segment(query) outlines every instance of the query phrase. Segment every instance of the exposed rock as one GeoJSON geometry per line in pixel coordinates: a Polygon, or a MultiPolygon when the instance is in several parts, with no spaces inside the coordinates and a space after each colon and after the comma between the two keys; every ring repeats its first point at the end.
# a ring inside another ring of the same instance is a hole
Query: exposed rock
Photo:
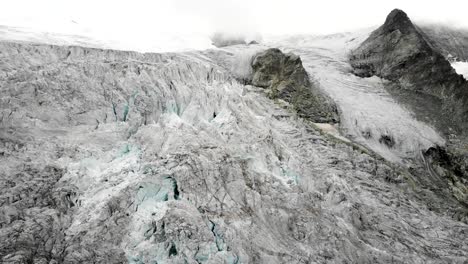
{"type": "Polygon", "coordinates": [[[414,25],[403,11],[395,9],[388,16],[384,24],[370,35],[350,56],[350,62],[356,75],[367,77],[375,75],[389,80],[400,88],[412,93],[420,93],[432,97],[435,105],[440,108],[438,119],[441,123],[450,117],[450,126],[462,132],[468,125],[467,119],[468,113],[468,82],[452,68],[450,64],[429,41],[429,37],[414,25]]]}
{"type": "Polygon", "coordinates": [[[258,54],[254,58],[252,64],[253,71],[252,82],[253,85],[269,89],[271,98],[275,99],[278,98],[292,104],[300,116],[319,123],[335,123],[339,121],[339,116],[336,106],[331,99],[319,91],[315,84],[311,83],[309,76],[303,66],[300,57],[291,53],[285,54],[278,49],[272,48],[258,54]]]}
{"type": "MultiPolygon", "coordinates": [[[[388,16],[384,24],[370,35],[350,56],[350,61],[355,74],[364,77],[375,75],[393,81],[385,87],[402,103],[409,106],[420,119],[433,121],[439,130],[448,136],[454,134],[462,138],[466,136],[466,129],[468,125],[468,83],[462,76],[457,74],[440,52],[440,50],[428,36],[412,23],[408,17],[403,11],[395,9],[388,16]]],[[[467,205],[468,183],[466,173],[466,161],[467,149],[461,144],[449,143],[446,148],[438,147],[432,147],[423,152],[425,165],[429,168],[420,178],[424,186],[438,186],[433,188],[442,195],[453,195],[462,205],[467,205]],[[431,176],[424,179],[427,174],[431,176]]],[[[381,140],[388,145],[390,141],[382,138],[381,140]]]]}
{"type": "Polygon", "coordinates": [[[463,204],[468,205],[468,153],[466,151],[461,151],[456,149],[437,146],[429,149],[424,154],[425,159],[426,157],[427,162],[433,169],[432,173],[438,174],[441,178],[446,180],[444,185],[446,184],[456,198],[463,204]]]}
{"type": "MultiPolygon", "coordinates": [[[[387,135],[383,135],[379,138],[379,142],[386,145],[387,146],[391,148],[392,147],[395,145],[394,139],[391,136],[387,135]]],[[[363,135],[366,136],[368,135],[363,135]]]]}
{"type": "Polygon", "coordinates": [[[434,45],[445,58],[450,61],[468,61],[468,30],[461,28],[453,28],[445,25],[427,24],[418,24],[419,27],[429,38],[430,43],[434,45]]]}
{"type": "Polygon", "coordinates": [[[312,37],[292,37],[287,41],[282,41],[277,44],[286,50],[290,50],[301,57],[304,66],[309,74],[318,80],[321,90],[325,90],[334,100],[340,109],[340,131],[355,142],[357,142],[378,153],[387,159],[397,163],[409,158],[421,156],[421,152],[435,145],[443,145],[445,141],[433,127],[420,120],[415,119],[412,112],[396,100],[392,99],[385,86],[387,82],[377,77],[367,78],[362,78],[349,73],[350,69],[349,61],[346,47],[353,49],[358,47],[371,33],[367,30],[363,32],[353,32],[328,36],[312,37]],[[390,148],[379,139],[383,136],[390,136],[395,144],[390,148]]]}

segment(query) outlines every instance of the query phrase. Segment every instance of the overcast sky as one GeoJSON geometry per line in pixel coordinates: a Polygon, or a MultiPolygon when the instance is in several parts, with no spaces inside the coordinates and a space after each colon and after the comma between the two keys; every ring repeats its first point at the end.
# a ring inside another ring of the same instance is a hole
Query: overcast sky
{"type": "Polygon", "coordinates": [[[468,29],[468,0],[428,0],[424,1],[402,0],[381,1],[375,0],[323,0],[317,1],[309,0],[198,0],[42,0],[2,0],[0,12],[0,25],[20,26],[53,32],[73,34],[82,34],[105,39],[133,39],[141,42],[157,40],[157,36],[169,35],[173,36],[207,35],[215,31],[244,32],[250,33],[257,32],[264,35],[273,34],[291,34],[314,33],[323,34],[340,32],[382,24],[387,14],[394,8],[404,9],[414,21],[440,22],[468,29]]]}

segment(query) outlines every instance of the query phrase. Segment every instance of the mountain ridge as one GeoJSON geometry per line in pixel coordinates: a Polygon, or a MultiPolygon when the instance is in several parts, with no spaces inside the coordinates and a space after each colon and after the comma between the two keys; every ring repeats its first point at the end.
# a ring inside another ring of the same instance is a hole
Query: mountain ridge
{"type": "Polygon", "coordinates": [[[412,23],[408,16],[401,10],[395,9],[388,16],[384,24],[376,30],[356,49],[351,54],[349,59],[355,75],[366,77],[375,75],[390,80],[386,85],[387,90],[400,102],[412,109],[417,117],[436,126],[439,131],[444,134],[448,141],[447,145],[423,150],[422,154],[426,157],[431,157],[432,165],[440,171],[434,174],[435,178],[450,179],[446,188],[450,188],[461,204],[468,204],[468,172],[466,168],[468,161],[468,153],[466,149],[466,129],[468,125],[468,82],[452,68],[449,62],[431,42],[428,36],[412,23]],[[451,180],[454,184],[450,184],[451,180]]]}
{"type": "Polygon", "coordinates": [[[350,54],[350,62],[356,75],[364,77],[375,75],[389,80],[404,90],[417,93],[422,93],[433,97],[440,102],[441,112],[452,117],[451,127],[462,133],[468,125],[466,118],[468,114],[468,83],[461,75],[457,74],[446,59],[434,46],[430,44],[426,35],[414,25],[403,11],[396,9],[389,14],[384,25],[376,30],[355,50],[350,54]]]}

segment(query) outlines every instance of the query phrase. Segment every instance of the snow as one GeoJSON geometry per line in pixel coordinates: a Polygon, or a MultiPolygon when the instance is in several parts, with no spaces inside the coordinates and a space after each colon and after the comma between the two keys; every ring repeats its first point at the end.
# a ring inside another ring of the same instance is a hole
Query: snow
{"type": "Polygon", "coordinates": [[[468,62],[453,62],[451,65],[456,71],[459,74],[463,75],[466,78],[464,79],[468,79],[468,62]]]}
{"type": "Polygon", "coordinates": [[[405,159],[417,157],[423,151],[434,145],[444,145],[444,139],[431,127],[415,119],[413,114],[393,99],[383,87],[384,80],[377,77],[367,78],[360,78],[350,73],[351,69],[347,60],[347,56],[351,50],[364,41],[373,29],[369,28],[354,32],[322,36],[295,36],[284,38],[270,39],[270,46],[280,47],[285,51],[296,53],[300,56],[307,71],[322,89],[335,100],[341,112],[341,132],[348,138],[371,149],[392,162],[404,163],[405,159]],[[392,148],[381,142],[381,137],[388,137],[394,140],[395,144],[392,148]]]}
{"type": "Polygon", "coordinates": [[[106,36],[99,36],[85,30],[74,29],[70,30],[71,34],[59,33],[24,27],[15,27],[0,25],[0,40],[5,41],[13,41],[39,43],[58,45],[79,46],[104,49],[127,50],[142,52],[178,52],[194,50],[202,50],[211,48],[215,48],[211,43],[210,36],[207,34],[186,33],[188,34],[176,35],[175,33],[153,34],[150,40],[139,37],[121,38],[106,36]]]}
{"type": "Polygon", "coordinates": [[[25,42],[40,43],[58,45],[74,45],[95,48],[111,48],[111,45],[102,40],[98,40],[90,37],[83,34],[62,34],[30,29],[31,28],[13,27],[0,25],[0,40],[5,41],[12,41],[25,42]]]}

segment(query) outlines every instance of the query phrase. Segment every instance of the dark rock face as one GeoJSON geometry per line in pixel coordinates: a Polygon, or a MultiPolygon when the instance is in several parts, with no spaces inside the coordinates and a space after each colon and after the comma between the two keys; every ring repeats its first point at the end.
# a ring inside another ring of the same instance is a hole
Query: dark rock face
{"type": "Polygon", "coordinates": [[[406,13],[401,10],[397,9],[394,9],[387,17],[382,29],[384,33],[390,33],[396,30],[400,30],[402,34],[411,33],[414,31],[414,27],[412,23],[408,17],[406,13]]]}
{"type": "Polygon", "coordinates": [[[458,61],[468,61],[468,30],[464,29],[458,29],[452,28],[448,26],[438,25],[418,25],[421,30],[430,38],[430,42],[438,49],[441,54],[449,60],[458,61]]]}
{"type": "Polygon", "coordinates": [[[390,80],[395,85],[409,92],[428,95],[440,102],[441,111],[439,119],[445,119],[449,115],[453,127],[460,131],[467,127],[468,105],[468,84],[462,76],[457,74],[450,64],[431,43],[428,36],[415,26],[403,11],[395,9],[388,16],[384,24],[370,35],[350,56],[350,62],[355,74],[362,77],[368,77],[375,75],[390,80]]]}
{"type": "MultiPolygon", "coordinates": [[[[375,75],[392,81],[387,87],[391,94],[397,98],[400,103],[407,105],[414,110],[416,116],[433,121],[439,130],[447,134],[454,133],[461,137],[465,136],[468,123],[468,84],[462,76],[457,74],[430,38],[425,33],[415,26],[403,11],[395,9],[388,16],[384,24],[370,35],[350,56],[350,62],[356,75],[363,77],[367,77],[375,75]]],[[[431,148],[423,153],[424,161],[429,169],[425,175],[430,174],[429,182],[438,189],[450,190],[448,195],[452,194],[461,204],[467,204],[467,199],[466,150],[458,144],[451,144],[446,148],[431,148]]],[[[385,143],[390,141],[382,139],[385,143]]]]}
{"type": "Polygon", "coordinates": [[[334,123],[338,122],[339,118],[336,107],[332,100],[320,92],[316,86],[312,84],[299,56],[290,53],[286,55],[278,49],[273,48],[265,51],[257,55],[252,62],[253,73],[252,84],[259,87],[268,88],[272,98],[278,98],[292,104],[300,116],[312,120],[313,122],[328,123],[334,123]]]}
{"type": "Polygon", "coordinates": [[[447,188],[451,190],[453,194],[458,200],[464,204],[468,204],[468,156],[466,152],[461,152],[458,150],[451,147],[447,148],[438,146],[429,149],[423,154],[428,163],[432,167],[434,172],[441,176],[442,179],[446,179],[445,184],[447,188]]]}

